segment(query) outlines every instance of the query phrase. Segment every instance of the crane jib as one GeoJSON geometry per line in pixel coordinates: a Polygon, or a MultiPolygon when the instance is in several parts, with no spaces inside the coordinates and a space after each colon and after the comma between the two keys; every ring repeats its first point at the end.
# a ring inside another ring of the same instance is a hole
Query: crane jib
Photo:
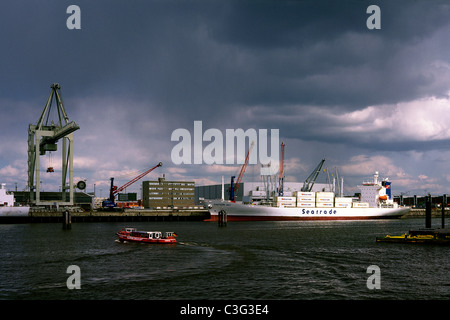
{"type": "Polygon", "coordinates": [[[113,194],[114,195],[120,192],[131,185],[139,180],[152,171],[158,167],[162,166],[162,162],[159,162],[157,165],[148,170],[136,177],[119,188],[118,188],[112,192],[113,194]]]}

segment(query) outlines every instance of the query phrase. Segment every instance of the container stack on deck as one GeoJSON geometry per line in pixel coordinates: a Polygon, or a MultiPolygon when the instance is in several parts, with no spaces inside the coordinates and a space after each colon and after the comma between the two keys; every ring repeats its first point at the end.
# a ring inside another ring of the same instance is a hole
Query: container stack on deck
{"type": "Polygon", "coordinates": [[[316,207],[321,208],[330,208],[334,206],[334,193],[330,192],[316,192],[316,207]]]}
{"type": "Polygon", "coordinates": [[[342,208],[351,208],[352,206],[352,198],[338,197],[336,197],[335,200],[335,207],[342,208]]]}
{"type": "Polygon", "coordinates": [[[308,192],[298,191],[294,194],[296,194],[297,200],[297,207],[304,207],[306,208],[315,207],[316,197],[315,192],[308,192]]]}
{"type": "Polygon", "coordinates": [[[348,197],[335,197],[333,192],[316,192],[296,191],[293,193],[294,197],[276,197],[276,207],[287,207],[310,208],[369,208],[369,203],[367,202],[353,201],[353,199],[348,197]]]}
{"type": "Polygon", "coordinates": [[[278,207],[282,207],[280,206],[287,207],[296,207],[296,199],[295,197],[291,197],[279,196],[276,199],[276,203],[278,207]]]}
{"type": "Polygon", "coordinates": [[[276,204],[279,208],[280,206],[287,207],[314,208],[330,208],[334,207],[341,208],[349,208],[353,207],[364,208],[369,207],[369,203],[365,202],[353,201],[353,199],[349,197],[335,197],[335,194],[332,192],[311,192],[297,191],[293,193],[294,197],[276,197],[276,204]]]}

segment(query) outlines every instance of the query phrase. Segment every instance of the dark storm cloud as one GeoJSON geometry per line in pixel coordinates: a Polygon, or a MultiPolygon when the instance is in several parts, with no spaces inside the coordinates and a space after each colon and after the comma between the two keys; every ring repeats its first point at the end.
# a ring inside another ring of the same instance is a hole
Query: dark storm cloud
{"type": "MultiPolygon", "coordinates": [[[[78,165],[84,169],[101,164],[103,170],[133,166],[144,167],[148,158],[155,157],[170,164],[171,132],[180,127],[192,130],[193,120],[202,120],[205,128],[278,128],[281,138],[302,146],[303,150],[289,149],[289,156],[296,161],[306,153],[312,159],[327,156],[317,151],[315,144],[331,147],[337,162],[360,153],[397,150],[436,149],[450,138],[445,128],[445,104],[450,88],[450,44],[447,40],[450,29],[450,6],[444,1],[246,1],[242,0],[226,1],[76,1],[81,9],[81,30],[67,30],[66,25],[68,1],[16,1],[0,3],[0,84],[0,107],[4,110],[15,106],[18,112],[4,116],[0,123],[17,141],[26,140],[27,124],[37,121],[50,91],[49,84],[60,82],[69,117],[80,123],[82,130],[78,133],[81,156],[78,165]],[[381,30],[367,30],[367,6],[377,3],[381,9],[381,30]],[[116,152],[116,147],[126,145],[128,152],[116,152]],[[426,105],[430,113],[421,113],[421,104],[426,105]],[[340,146],[345,146],[345,155],[337,155],[340,146]]],[[[204,176],[203,168],[177,168],[172,171],[189,177],[204,176]]],[[[11,159],[2,151],[0,168],[11,159]]],[[[27,154],[24,142],[22,154],[27,154]]],[[[354,159],[365,161],[362,155],[354,159]]],[[[11,150],[2,145],[0,150],[11,150]]]]}
{"type": "MultiPolygon", "coordinates": [[[[439,1],[427,6],[422,3],[415,5],[401,1],[380,3],[383,11],[383,29],[375,32],[367,30],[365,23],[368,16],[365,12],[369,2],[361,1],[332,2],[328,1],[287,1],[283,2],[263,2],[253,6],[251,2],[234,2],[218,21],[212,24],[211,38],[232,48],[239,48],[239,53],[246,63],[241,70],[242,80],[246,82],[246,92],[239,92],[242,100],[249,104],[270,104],[277,105],[288,104],[337,105],[354,109],[366,105],[402,101],[414,98],[424,93],[420,90],[434,80],[423,75],[421,69],[417,70],[417,62],[422,68],[425,59],[442,58],[439,52],[431,52],[431,56],[412,50],[421,40],[425,39],[444,26],[448,26],[448,8],[439,1]],[[252,90],[252,83],[261,90],[252,90]]],[[[428,94],[443,93],[437,90],[428,94]]]]}
{"type": "MultiPolygon", "coordinates": [[[[404,51],[405,46],[414,49],[414,42],[429,36],[449,20],[444,20],[449,11],[438,2],[426,6],[421,3],[411,5],[407,2],[382,2],[382,31],[370,33],[365,26],[367,2],[363,1],[226,1],[218,2],[196,1],[138,1],[130,5],[122,1],[79,2],[82,12],[82,30],[75,32],[65,29],[65,2],[53,6],[47,1],[31,4],[25,2],[2,11],[9,14],[2,21],[7,45],[4,75],[8,75],[8,83],[16,93],[21,85],[34,88],[37,81],[53,82],[54,78],[70,87],[75,87],[77,93],[125,94],[155,101],[173,110],[198,109],[201,113],[232,106],[267,104],[273,105],[296,104],[341,106],[354,109],[366,105],[400,101],[422,94],[421,89],[433,82],[414,67],[420,53],[404,51]],[[28,77],[19,77],[27,69],[28,77]]],[[[441,54],[433,52],[436,58],[441,54]]]]}

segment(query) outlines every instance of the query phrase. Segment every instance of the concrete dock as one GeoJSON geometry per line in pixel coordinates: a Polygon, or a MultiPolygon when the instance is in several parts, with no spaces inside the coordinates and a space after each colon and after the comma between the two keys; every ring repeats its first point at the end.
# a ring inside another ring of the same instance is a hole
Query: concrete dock
{"type": "MultiPolygon", "coordinates": [[[[71,221],[75,223],[82,222],[130,222],[163,221],[202,221],[209,218],[211,213],[206,209],[160,209],[156,210],[150,209],[125,209],[121,211],[71,211],[71,221]]],[[[45,210],[30,210],[28,217],[16,217],[10,216],[4,217],[0,217],[0,223],[38,223],[63,222],[62,210],[55,211],[45,210]]]]}

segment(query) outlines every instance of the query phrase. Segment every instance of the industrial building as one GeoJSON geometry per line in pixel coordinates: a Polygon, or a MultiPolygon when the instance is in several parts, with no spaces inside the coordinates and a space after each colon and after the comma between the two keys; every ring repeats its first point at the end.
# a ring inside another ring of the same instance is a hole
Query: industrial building
{"type": "Polygon", "coordinates": [[[172,208],[191,207],[195,205],[195,182],[191,181],[168,181],[163,177],[155,181],[143,181],[142,186],[142,203],[145,208],[157,208],[168,207],[172,208]]]}
{"type": "MultiPolygon", "coordinates": [[[[60,205],[65,206],[59,203],[69,201],[70,194],[66,193],[64,195],[65,199],[62,192],[41,192],[41,198],[43,201],[47,201],[46,204],[48,206],[52,206],[56,207],[60,205]],[[54,200],[55,199],[61,199],[60,202],[54,200]]],[[[85,210],[91,210],[93,206],[93,200],[94,196],[83,192],[74,192],[73,201],[73,205],[83,208],[85,210]]],[[[30,205],[31,201],[29,191],[15,191],[14,195],[16,203],[22,205],[30,205]]]]}
{"type": "MultiPolygon", "coordinates": [[[[267,191],[270,190],[275,190],[276,188],[269,186],[263,182],[242,182],[235,196],[235,201],[242,201],[246,203],[250,203],[254,201],[259,201],[273,198],[274,191],[267,191]]],[[[215,184],[217,185],[201,186],[195,187],[195,204],[202,204],[203,200],[220,199],[222,198],[222,184],[215,184]]],[[[284,182],[284,187],[283,196],[292,196],[294,191],[300,191],[304,186],[304,182],[284,182]]],[[[323,191],[327,192],[331,191],[332,185],[321,183],[315,183],[310,191],[315,192],[323,191]]],[[[223,198],[227,200],[230,198],[230,184],[224,184],[223,198]]]]}

